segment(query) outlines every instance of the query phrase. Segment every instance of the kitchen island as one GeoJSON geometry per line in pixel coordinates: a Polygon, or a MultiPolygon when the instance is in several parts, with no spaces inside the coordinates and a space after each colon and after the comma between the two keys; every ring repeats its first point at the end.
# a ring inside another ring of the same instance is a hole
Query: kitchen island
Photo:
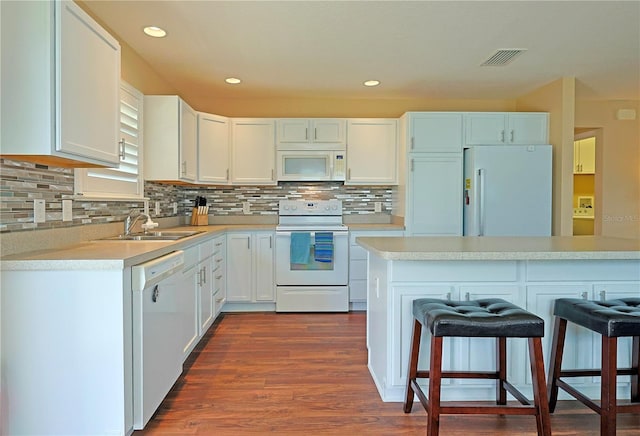
{"type": "MultiPolygon", "coordinates": [[[[368,251],[367,330],[368,367],[383,401],[403,401],[413,320],[412,303],[414,299],[426,297],[456,300],[467,300],[490,297],[502,298],[529,310],[545,319],[544,354],[546,366],[550,353],[553,304],[556,298],[610,299],[640,295],[640,240],[585,236],[577,237],[360,237],[355,242],[368,251]]],[[[443,367],[461,371],[494,369],[495,340],[491,338],[446,338],[443,354],[443,367]]],[[[600,337],[572,325],[568,330],[563,368],[600,367],[600,337]]],[[[490,400],[495,398],[495,382],[491,380],[448,380],[442,384],[442,400],[490,400]]],[[[508,379],[532,399],[530,374],[525,339],[508,340],[508,379]]],[[[599,396],[599,378],[585,378],[574,380],[582,391],[594,398],[599,396]]],[[[621,367],[630,363],[630,342],[626,338],[619,340],[618,359],[621,367]]],[[[420,368],[428,368],[428,329],[423,329],[423,353],[420,357],[420,368]]],[[[618,396],[629,395],[628,379],[620,377],[618,381],[618,396]]]]}

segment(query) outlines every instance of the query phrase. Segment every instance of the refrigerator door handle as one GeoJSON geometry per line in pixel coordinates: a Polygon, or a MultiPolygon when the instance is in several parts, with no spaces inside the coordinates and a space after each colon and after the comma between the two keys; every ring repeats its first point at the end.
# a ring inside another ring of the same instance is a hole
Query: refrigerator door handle
{"type": "Polygon", "coordinates": [[[485,207],[484,203],[485,185],[485,169],[481,168],[477,170],[476,195],[477,206],[476,211],[477,214],[476,221],[478,224],[478,236],[484,236],[484,224],[484,211],[485,207]]]}

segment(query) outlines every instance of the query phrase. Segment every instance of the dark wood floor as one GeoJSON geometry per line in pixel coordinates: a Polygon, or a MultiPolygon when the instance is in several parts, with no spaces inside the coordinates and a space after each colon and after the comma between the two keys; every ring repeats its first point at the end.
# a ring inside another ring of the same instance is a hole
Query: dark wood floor
{"type": "MultiPolygon", "coordinates": [[[[266,313],[228,314],[215,323],[187,361],[184,372],[144,431],[137,431],[133,435],[233,435],[273,433],[282,435],[424,435],[426,414],[417,401],[411,414],[403,413],[401,403],[385,403],[381,401],[367,369],[367,354],[365,344],[365,313],[357,312],[348,314],[284,314],[266,313]]],[[[441,431],[442,436],[473,435],[536,435],[534,418],[529,416],[469,416],[449,415],[442,418],[441,431]]],[[[566,401],[560,403],[552,418],[553,435],[599,435],[599,417],[584,406],[566,401]]],[[[618,435],[640,435],[640,415],[619,415],[618,420],[618,435]]]]}

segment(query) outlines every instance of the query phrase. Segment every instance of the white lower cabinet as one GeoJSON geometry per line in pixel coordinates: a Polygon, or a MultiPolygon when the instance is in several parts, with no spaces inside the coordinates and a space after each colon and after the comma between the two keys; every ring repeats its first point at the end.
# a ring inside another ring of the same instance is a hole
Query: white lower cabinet
{"type": "Polygon", "coordinates": [[[367,300],[367,253],[365,249],[358,245],[355,241],[357,237],[384,237],[403,236],[404,231],[398,230],[358,230],[349,232],[349,238],[350,242],[349,249],[349,301],[353,309],[366,309],[365,305],[367,300]]]}
{"type": "Polygon", "coordinates": [[[275,302],[274,269],[274,232],[263,232],[227,233],[227,303],[233,303],[275,302]]]}

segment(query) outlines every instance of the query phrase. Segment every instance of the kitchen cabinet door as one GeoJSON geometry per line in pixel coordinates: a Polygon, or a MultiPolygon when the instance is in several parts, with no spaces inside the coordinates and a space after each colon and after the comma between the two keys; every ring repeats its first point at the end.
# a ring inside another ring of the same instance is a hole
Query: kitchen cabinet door
{"type": "Polygon", "coordinates": [[[57,2],[1,2],[2,76],[1,95],[1,139],[3,155],[15,155],[19,159],[70,167],[116,166],[120,163],[119,130],[120,44],[72,1],[57,2]]]}
{"type": "Polygon", "coordinates": [[[199,183],[214,184],[227,184],[229,181],[229,123],[228,118],[204,113],[198,113],[198,174],[197,178],[199,183]]]}
{"type": "Polygon", "coordinates": [[[463,205],[462,186],[462,156],[458,154],[447,155],[443,154],[431,154],[422,156],[417,154],[411,154],[409,161],[407,196],[407,214],[405,223],[407,235],[416,236],[462,236],[462,209],[463,205]]]}
{"type": "Polygon", "coordinates": [[[237,118],[232,120],[231,129],[232,144],[231,149],[231,184],[276,185],[275,167],[275,131],[274,121],[270,119],[255,119],[237,118]]]}
{"type": "Polygon", "coordinates": [[[347,122],[347,159],[348,167],[345,185],[355,185],[362,184],[375,185],[379,184],[390,185],[397,183],[397,156],[398,134],[397,119],[354,119],[347,122]]]}
{"type": "Polygon", "coordinates": [[[263,302],[271,302],[275,301],[274,255],[274,234],[271,232],[260,232],[255,234],[255,251],[254,255],[255,267],[255,300],[263,302]]]}
{"type": "Polygon", "coordinates": [[[321,118],[315,119],[294,118],[292,119],[279,119],[276,121],[277,127],[277,144],[285,149],[307,149],[310,144],[317,146],[320,144],[343,144],[345,141],[346,120],[342,119],[321,118]]]}
{"type": "Polygon", "coordinates": [[[219,315],[226,302],[227,295],[226,286],[226,235],[222,235],[214,238],[214,251],[212,259],[213,290],[214,306],[214,318],[219,315]]]}
{"type": "Polygon", "coordinates": [[[197,177],[197,113],[185,102],[177,96],[144,96],[144,176],[147,180],[195,182],[197,177]]]}
{"type": "Polygon", "coordinates": [[[506,144],[527,145],[548,144],[548,113],[499,113],[467,113],[465,117],[466,135],[465,145],[501,145],[506,144]]]}
{"type": "Polygon", "coordinates": [[[410,112],[405,115],[408,128],[406,150],[411,153],[434,152],[461,152],[463,144],[463,114],[454,112],[410,112]]]}
{"type": "Polygon", "coordinates": [[[595,137],[591,137],[575,141],[574,142],[574,174],[595,174],[595,137]]]}
{"type": "Polygon", "coordinates": [[[274,232],[253,232],[249,233],[227,233],[227,303],[242,303],[271,302],[275,301],[274,258],[274,232]]]}
{"type": "Polygon", "coordinates": [[[198,245],[199,255],[198,272],[197,277],[199,301],[198,300],[199,312],[199,337],[201,339],[213,322],[214,316],[214,301],[213,297],[214,289],[213,262],[214,240],[209,240],[198,245]]]}

